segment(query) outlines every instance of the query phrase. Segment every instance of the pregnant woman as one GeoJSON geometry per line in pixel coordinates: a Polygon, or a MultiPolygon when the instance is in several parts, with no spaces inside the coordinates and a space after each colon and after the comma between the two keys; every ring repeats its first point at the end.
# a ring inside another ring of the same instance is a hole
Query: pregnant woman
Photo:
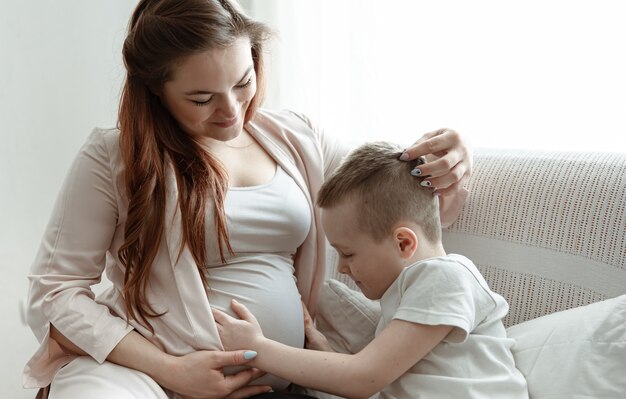
{"type": "MultiPolygon", "coordinates": [[[[64,182],[29,277],[28,320],[41,345],[25,367],[25,387],[40,388],[41,398],[245,398],[272,390],[277,398],[289,383],[245,366],[247,352],[224,352],[210,307],[230,312],[230,300],[237,299],[254,313],[269,338],[300,348],[304,343],[302,302],[313,315],[324,272],[324,237],[314,200],[317,190],[350,148],[315,128],[306,117],[292,112],[277,112],[259,109],[264,86],[263,45],[269,35],[266,27],[243,14],[235,2],[224,0],[141,0],[132,15],[123,48],[126,77],[120,102],[118,128],[94,130],[79,152],[64,182]],[[90,287],[99,282],[104,272],[113,285],[96,298],[90,287]]],[[[472,168],[469,150],[455,131],[443,130],[427,134],[404,153],[404,160],[427,154],[431,161],[419,167],[441,200],[443,224],[454,219],[467,194],[462,187],[472,168]]]]}

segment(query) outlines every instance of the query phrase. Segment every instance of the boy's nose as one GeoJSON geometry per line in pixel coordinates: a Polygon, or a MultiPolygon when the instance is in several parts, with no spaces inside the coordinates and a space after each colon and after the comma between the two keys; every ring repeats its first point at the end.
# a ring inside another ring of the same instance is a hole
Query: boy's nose
{"type": "Polygon", "coordinates": [[[342,274],[349,274],[349,269],[345,263],[340,260],[338,263],[338,272],[342,274]]]}

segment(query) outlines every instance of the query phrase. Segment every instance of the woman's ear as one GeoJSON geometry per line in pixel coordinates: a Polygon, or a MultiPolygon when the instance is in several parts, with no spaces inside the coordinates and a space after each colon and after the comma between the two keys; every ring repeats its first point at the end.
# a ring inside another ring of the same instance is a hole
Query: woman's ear
{"type": "Polygon", "coordinates": [[[402,259],[407,259],[411,258],[416,251],[419,245],[418,238],[415,232],[411,229],[407,227],[403,226],[404,227],[399,227],[394,230],[393,237],[400,255],[402,259]]]}

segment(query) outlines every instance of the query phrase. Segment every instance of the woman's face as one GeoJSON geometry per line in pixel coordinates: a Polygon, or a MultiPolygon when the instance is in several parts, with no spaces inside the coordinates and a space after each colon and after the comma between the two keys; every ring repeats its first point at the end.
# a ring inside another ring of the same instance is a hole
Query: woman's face
{"type": "Polygon", "coordinates": [[[226,48],[217,48],[190,56],[182,60],[172,71],[172,79],[164,84],[161,97],[163,103],[180,125],[188,134],[198,137],[208,137],[216,140],[225,141],[233,139],[242,131],[244,116],[249,105],[256,92],[256,76],[252,58],[250,40],[246,37],[242,37],[226,48]]]}

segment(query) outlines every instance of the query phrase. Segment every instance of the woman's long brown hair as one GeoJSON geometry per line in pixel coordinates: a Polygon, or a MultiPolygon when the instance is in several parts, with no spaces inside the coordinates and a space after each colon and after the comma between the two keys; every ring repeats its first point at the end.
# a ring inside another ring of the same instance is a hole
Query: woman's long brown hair
{"type": "Polygon", "coordinates": [[[225,262],[224,250],[231,252],[225,221],[224,200],[229,178],[219,162],[208,153],[189,135],[183,132],[158,97],[164,83],[168,81],[177,62],[192,54],[231,45],[238,37],[249,37],[257,82],[257,91],[244,117],[244,124],[252,118],[261,100],[265,81],[263,70],[263,44],[269,35],[268,27],[250,19],[241,12],[237,5],[228,0],[141,0],[130,19],[128,33],[123,46],[123,56],[127,74],[122,91],[119,110],[120,145],[124,166],[124,182],[128,205],[124,242],[117,255],[125,268],[123,294],[128,319],[134,319],[154,331],[147,318],[160,316],[146,299],[146,291],[149,281],[152,264],[158,252],[164,231],[166,191],[165,181],[166,165],[170,164],[176,175],[182,224],[182,243],[188,247],[197,265],[203,282],[207,284],[203,269],[207,259],[205,240],[205,215],[208,209],[213,209],[218,247],[222,261],[225,262]]]}

